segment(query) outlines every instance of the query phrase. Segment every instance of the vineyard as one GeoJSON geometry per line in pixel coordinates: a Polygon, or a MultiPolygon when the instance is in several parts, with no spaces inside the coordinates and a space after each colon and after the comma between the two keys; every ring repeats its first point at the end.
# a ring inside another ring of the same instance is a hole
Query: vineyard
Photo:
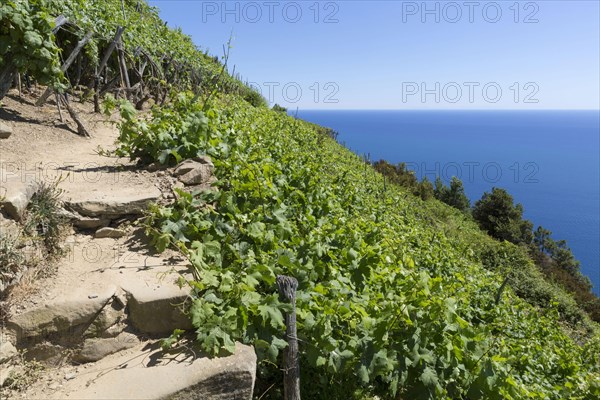
{"type": "Polygon", "coordinates": [[[172,90],[191,90],[198,94],[207,88],[227,93],[235,93],[258,105],[265,101],[256,92],[228,74],[219,59],[202,52],[181,31],[169,29],[158,16],[157,10],[140,1],[30,0],[5,1],[0,7],[0,63],[0,100],[15,81],[29,87],[34,82],[48,85],[49,89],[37,102],[38,106],[45,102],[52,90],[60,94],[80,89],[82,101],[92,97],[99,112],[99,99],[108,93],[128,98],[140,110],[149,99],[163,105],[172,90]]]}
{"type": "MultiPolygon", "coordinates": [[[[187,310],[195,328],[195,338],[202,350],[215,356],[235,350],[235,341],[253,345],[259,359],[256,395],[266,399],[282,399],[281,358],[286,345],[284,315],[290,308],[277,295],[276,276],[285,274],[299,280],[296,300],[302,393],[306,399],[600,399],[600,330],[565,291],[545,279],[520,247],[491,239],[462,213],[436,200],[424,201],[399,186],[390,184],[364,160],[337,143],[327,130],[270,109],[257,93],[226,71],[227,48],[221,61],[198,50],[184,33],[167,28],[156,12],[142,1],[70,1],[15,0],[0,5],[0,82],[3,96],[16,80],[47,85],[65,104],[76,95],[109,113],[117,107],[121,116],[117,154],[147,165],[173,166],[193,157],[210,156],[218,179],[212,189],[189,193],[181,190],[173,204],[150,206],[145,221],[146,232],[157,250],[178,249],[194,265],[195,279],[181,282],[191,290],[187,310]],[[154,105],[150,111],[141,111],[150,100],[154,105]]],[[[177,330],[164,346],[174,343],[184,333],[177,330]]]]}

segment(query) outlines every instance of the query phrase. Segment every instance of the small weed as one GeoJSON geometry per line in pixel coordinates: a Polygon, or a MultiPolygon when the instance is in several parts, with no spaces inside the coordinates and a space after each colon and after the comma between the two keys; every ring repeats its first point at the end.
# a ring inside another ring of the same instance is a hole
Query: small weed
{"type": "Polygon", "coordinates": [[[27,209],[25,227],[25,232],[32,236],[39,236],[43,241],[45,249],[49,255],[56,255],[60,253],[61,249],[60,243],[61,241],[63,228],[65,221],[60,212],[61,204],[60,197],[63,191],[57,188],[57,184],[52,184],[42,183],[39,189],[33,197],[27,209]]]}
{"type": "Polygon", "coordinates": [[[35,361],[23,361],[18,369],[13,370],[4,383],[4,387],[10,390],[21,391],[25,389],[37,381],[45,368],[40,362],[33,360],[35,361]]]}

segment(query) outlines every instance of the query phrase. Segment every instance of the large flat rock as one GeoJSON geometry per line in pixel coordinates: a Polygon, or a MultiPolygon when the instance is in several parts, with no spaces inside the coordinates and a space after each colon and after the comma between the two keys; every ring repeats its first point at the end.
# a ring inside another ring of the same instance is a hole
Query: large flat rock
{"type": "Polygon", "coordinates": [[[79,353],[76,357],[77,361],[84,362],[97,361],[109,355],[131,347],[135,347],[140,342],[136,335],[122,331],[118,336],[110,338],[94,338],[86,339],[79,353]]]}
{"type": "Polygon", "coordinates": [[[44,387],[39,391],[26,393],[28,399],[53,399],[104,400],[108,399],[131,400],[152,400],[156,399],[185,400],[251,400],[256,374],[256,357],[253,347],[237,344],[235,353],[231,356],[216,358],[209,358],[190,351],[176,354],[164,354],[155,343],[151,344],[146,343],[107,357],[74,374],[66,373],[71,380],[64,380],[59,376],[61,387],[54,391],[48,388],[48,382],[44,382],[44,387]]]}
{"type": "Polygon", "coordinates": [[[160,199],[161,193],[156,187],[152,186],[141,187],[137,186],[131,187],[114,187],[108,190],[102,192],[91,190],[91,191],[69,195],[65,202],[65,207],[81,215],[87,217],[97,217],[116,218],[127,215],[142,215],[150,203],[155,202],[160,199]]]}
{"type": "Polygon", "coordinates": [[[67,333],[76,327],[91,323],[107,304],[111,299],[115,293],[117,287],[111,286],[106,288],[103,292],[97,295],[90,296],[83,294],[75,294],[64,299],[51,303],[32,308],[23,313],[13,316],[8,322],[7,327],[16,332],[19,343],[26,338],[43,338],[49,335],[57,333],[67,333]]]}

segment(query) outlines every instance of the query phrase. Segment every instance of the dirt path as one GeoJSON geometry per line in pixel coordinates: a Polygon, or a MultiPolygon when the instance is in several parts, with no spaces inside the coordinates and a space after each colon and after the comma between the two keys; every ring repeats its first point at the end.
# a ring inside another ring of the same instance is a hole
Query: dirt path
{"type": "MultiPolygon", "coordinates": [[[[206,393],[206,399],[218,399],[224,393],[230,393],[238,398],[251,398],[257,360],[251,347],[240,345],[236,354],[228,358],[209,360],[194,351],[179,360],[161,351],[155,339],[168,336],[176,328],[191,329],[191,321],[180,309],[190,292],[178,284],[179,278],[191,279],[189,263],[175,252],[154,253],[139,223],[149,202],[161,203],[173,198],[173,185],[184,185],[168,171],[151,172],[137,167],[127,159],[105,156],[114,152],[118,131],[113,119],[94,113],[91,104],[72,103],[92,137],[86,138],[77,135],[74,123],[61,123],[56,106],[49,103],[40,108],[34,106],[35,96],[19,98],[13,94],[4,98],[0,110],[0,121],[13,132],[8,138],[0,140],[0,198],[4,193],[21,193],[30,182],[58,182],[65,214],[74,225],[66,235],[63,256],[52,263],[53,271],[17,285],[10,293],[7,323],[0,330],[0,353],[10,347],[14,355],[0,365],[2,374],[8,370],[21,374],[18,379],[27,383],[20,391],[3,391],[1,397],[31,399],[64,398],[158,398],[187,390],[193,386],[196,393],[206,393]],[[41,360],[48,367],[40,373],[35,373],[20,358],[41,360]],[[110,237],[102,237],[101,230],[111,232],[110,237]],[[147,361],[127,364],[130,359],[147,361]],[[151,354],[152,363],[146,363],[151,354]]],[[[11,196],[5,195],[2,204],[11,196]]]]}

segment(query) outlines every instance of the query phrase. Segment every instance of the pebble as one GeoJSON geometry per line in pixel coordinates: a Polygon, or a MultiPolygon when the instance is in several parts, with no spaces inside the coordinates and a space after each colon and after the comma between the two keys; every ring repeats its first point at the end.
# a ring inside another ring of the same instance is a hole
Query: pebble
{"type": "Polygon", "coordinates": [[[71,372],[72,373],[66,373],[64,377],[65,380],[71,380],[75,378],[76,376],[76,374],[71,372]]]}

